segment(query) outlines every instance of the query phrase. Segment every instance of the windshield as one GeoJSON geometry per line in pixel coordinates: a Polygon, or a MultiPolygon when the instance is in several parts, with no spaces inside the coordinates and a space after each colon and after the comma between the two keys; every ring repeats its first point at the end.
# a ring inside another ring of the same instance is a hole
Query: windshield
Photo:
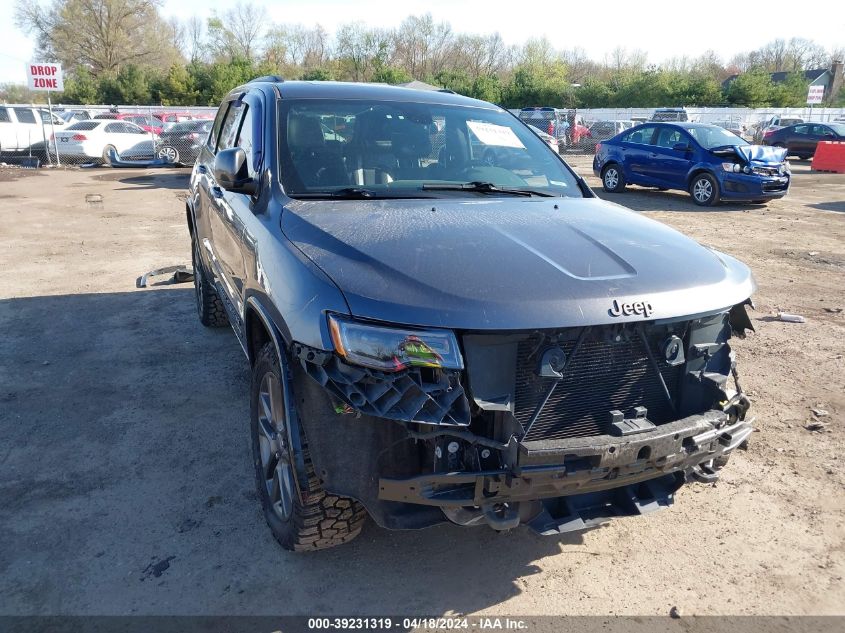
{"type": "Polygon", "coordinates": [[[726,129],[713,125],[709,126],[691,127],[686,130],[700,145],[706,149],[710,149],[727,146],[737,146],[748,145],[749,143],[726,129]]]}
{"type": "Polygon", "coordinates": [[[359,196],[365,187],[366,197],[422,197],[508,195],[506,189],[534,190],[539,195],[583,197],[574,175],[549,147],[516,118],[501,110],[438,104],[355,100],[287,100],[280,103],[282,135],[280,146],[280,178],[286,192],[292,196],[311,197],[352,192],[359,196]],[[469,183],[485,185],[480,187],[455,188],[469,183]]]}
{"type": "Polygon", "coordinates": [[[829,123],[827,124],[838,136],[845,136],[845,124],[841,123],[829,123]]]}

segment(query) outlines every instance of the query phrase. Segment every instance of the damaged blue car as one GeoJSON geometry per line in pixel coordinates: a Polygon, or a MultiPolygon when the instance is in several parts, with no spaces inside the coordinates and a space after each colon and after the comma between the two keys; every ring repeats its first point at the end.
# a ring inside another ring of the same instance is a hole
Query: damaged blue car
{"type": "Polygon", "coordinates": [[[788,192],[791,176],[784,149],[752,145],[721,127],[698,123],[679,122],[675,123],[649,123],[633,128],[597,145],[593,165],[593,172],[601,178],[604,190],[613,193],[623,192],[628,184],[687,191],[698,206],[713,206],[724,200],[762,203],[785,196],[788,192]]]}

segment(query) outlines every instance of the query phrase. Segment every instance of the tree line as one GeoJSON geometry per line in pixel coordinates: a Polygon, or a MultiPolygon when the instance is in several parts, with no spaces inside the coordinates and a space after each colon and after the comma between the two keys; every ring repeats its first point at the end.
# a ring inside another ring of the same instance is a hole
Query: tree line
{"type": "MultiPolygon", "coordinates": [[[[842,59],[844,50],[830,51],[806,39],[777,40],[725,62],[711,50],[697,58],[676,58],[650,65],[644,52],[617,47],[600,60],[590,59],[582,49],[556,50],[547,39],[532,39],[519,46],[507,45],[499,34],[474,35],[455,32],[449,23],[435,21],[430,14],[408,17],[395,29],[372,28],[358,22],[341,25],[333,35],[318,25],[272,24],[263,5],[240,2],[208,19],[166,20],[161,14],[161,0],[17,0],[16,24],[34,37],[43,61],[61,61],[66,72],[65,91],[54,99],[65,103],[113,103],[174,106],[215,105],[233,87],[258,75],[277,74],[292,79],[362,81],[396,84],[416,79],[509,107],[544,105],[559,107],[651,107],[675,105],[699,106],[802,107],[808,87],[802,70],[829,66],[832,59],[842,59]],[[785,82],[772,83],[770,72],[789,72],[785,82]],[[740,74],[725,90],[721,83],[732,74],[740,74]]],[[[0,86],[0,100],[31,101],[43,97],[20,86],[0,86]]],[[[835,95],[832,105],[845,104],[845,95],[835,95]]]]}

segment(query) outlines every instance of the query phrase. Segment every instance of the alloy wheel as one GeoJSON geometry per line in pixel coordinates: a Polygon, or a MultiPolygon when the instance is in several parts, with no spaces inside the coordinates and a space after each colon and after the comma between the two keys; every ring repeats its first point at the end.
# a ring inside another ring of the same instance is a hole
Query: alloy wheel
{"type": "Polygon", "coordinates": [[[291,517],[296,491],[289,445],[287,439],[287,430],[284,398],[278,377],[273,372],[267,372],[261,379],[258,397],[258,437],[263,478],[271,506],[280,519],[287,521],[291,517]]]}
{"type": "Polygon", "coordinates": [[[693,195],[697,201],[703,203],[708,201],[713,196],[713,188],[711,182],[705,178],[700,178],[695,183],[693,189],[693,195]]]}
{"type": "Polygon", "coordinates": [[[179,158],[179,153],[174,147],[170,146],[165,146],[160,149],[158,153],[158,157],[166,160],[172,163],[178,162],[179,158]]]}
{"type": "Polygon", "coordinates": [[[605,171],[604,182],[606,189],[614,189],[617,187],[619,180],[619,176],[618,171],[614,168],[610,168],[605,171]]]}

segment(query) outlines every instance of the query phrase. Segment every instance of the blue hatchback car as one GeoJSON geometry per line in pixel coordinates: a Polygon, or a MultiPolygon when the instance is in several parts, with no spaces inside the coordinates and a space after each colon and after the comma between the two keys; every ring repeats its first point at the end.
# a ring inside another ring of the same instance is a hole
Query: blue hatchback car
{"type": "Polygon", "coordinates": [[[791,177],[789,166],[785,161],[785,149],[752,145],[734,134],[718,126],[696,123],[678,122],[674,123],[647,123],[633,128],[597,145],[593,165],[593,172],[601,178],[605,192],[623,192],[627,184],[688,191],[696,204],[703,206],[717,205],[720,200],[745,200],[760,203],[785,196],[788,191],[791,177]]]}

